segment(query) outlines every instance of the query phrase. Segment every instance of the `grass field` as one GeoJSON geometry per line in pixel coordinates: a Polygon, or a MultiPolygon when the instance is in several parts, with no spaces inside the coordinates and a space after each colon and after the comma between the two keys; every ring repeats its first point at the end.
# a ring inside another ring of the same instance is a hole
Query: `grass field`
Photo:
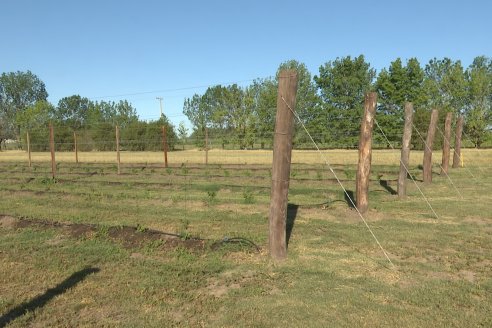
{"type": "MultiPolygon", "coordinates": [[[[272,263],[267,254],[268,214],[271,177],[271,151],[209,151],[209,166],[203,166],[204,151],[178,151],[169,153],[170,168],[162,168],[162,153],[122,153],[122,175],[116,175],[115,153],[80,153],[81,164],[75,165],[72,153],[57,153],[57,180],[50,179],[49,153],[34,153],[32,169],[27,167],[27,155],[22,152],[0,152],[0,327],[96,326],[149,327],[396,327],[490,327],[492,321],[492,151],[465,149],[464,155],[465,168],[450,169],[449,178],[439,174],[440,153],[434,155],[434,183],[422,185],[421,152],[411,153],[411,173],[437,214],[436,218],[413,182],[409,181],[407,198],[400,202],[395,195],[399,152],[387,150],[374,151],[370,190],[370,208],[365,218],[394,264],[390,265],[356,212],[348,206],[347,198],[318,154],[310,151],[294,151],[291,175],[288,217],[289,258],[281,263],[272,263]]],[[[323,153],[349,192],[355,192],[356,151],[334,150],[323,153]]]]}

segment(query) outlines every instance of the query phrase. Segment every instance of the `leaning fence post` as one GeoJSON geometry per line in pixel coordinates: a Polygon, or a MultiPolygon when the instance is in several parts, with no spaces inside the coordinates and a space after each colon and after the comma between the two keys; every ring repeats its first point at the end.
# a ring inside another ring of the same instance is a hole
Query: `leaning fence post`
{"type": "Polygon", "coordinates": [[[366,212],[368,208],[368,197],[372,150],[372,133],[374,122],[375,110],[377,99],[377,95],[375,92],[371,92],[365,95],[364,108],[364,115],[361,124],[360,132],[358,168],[356,178],[356,205],[358,210],[362,213],[366,212]]]}
{"type": "Polygon", "coordinates": [[[284,70],[279,73],[279,81],[277,99],[277,107],[274,140],[272,178],[271,199],[269,217],[269,248],[270,256],[277,261],[286,258],[287,254],[286,227],[290,170],[292,147],[292,141],[294,125],[294,115],[292,111],[295,109],[297,88],[297,73],[293,70],[284,70]]]}
{"type": "Polygon", "coordinates": [[[115,130],[116,134],[116,143],[117,161],[117,173],[119,176],[121,172],[120,167],[120,149],[119,138],[120,140],[119,132],[119,128],[116,124],[115,130]]]}
{"type": "Polygon", "coordinates": [[[452,112],[448,112],[446,115],[445,121],[444,136],[442,154],[441,174],[447,174],[449,169],[450,153],[450,148],[451,128],[452,112]]]}
{"type": "Polygon", "coordinates": [[[50,144],[51,162],[52,174],[52,178],[55,179],[56,175],[56,168],[55,153],[54,136],[54,132],[52,123],[49,123],[49,140],[50,144]]]}
{"type": "Polygon", "coordinates": [[[423,171],[423,183],[432,183],[432,153],[433,145],[435,134],[438,118],[438,109],[433,109],[431,114],[431,118],[427,135],[426,140],[424,146],[423,171]]]}
{"type": "Polygon", "coordinates": [[[404,130],[402,140],[402,144],[400,164],[400,168],[398,180],[397,190],[399,198],[405,198],[406,194],[407,175],[409,174],[409,165],[410,147],[410,143],[412,134],[413,114],[413,104],[407,101],[404,108],[405,114],[404,112],[405,117],[404,130]]]}
{"type": "Polygon", "coordinates": [[[462,162],[461,147],[462,138],[463,126],[463,116],[459,116],[457,122],[455,136],[455,144],[454,149],[453,162],[452,166],[453,168],[457,168],[460,166],[460,162],[462,162]]]}

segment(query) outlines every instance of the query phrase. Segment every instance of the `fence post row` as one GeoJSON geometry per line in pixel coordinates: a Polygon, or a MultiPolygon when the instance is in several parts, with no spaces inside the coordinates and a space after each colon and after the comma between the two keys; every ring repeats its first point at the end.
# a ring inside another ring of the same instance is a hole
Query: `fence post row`
{"type": "Polygon", "coordinates": [[[457,169],[460,165],[461,157],[461,145],[462,141],[463,123],[463,116],[459,116],[457,122],[455,136],[455,144],[454,149],[453,162],[452,167],[457,169]]]}
{"type": "Polygon", "coordinates": [[[290,170],[294,121],[294,116],[292,110],[295,109],[297,88],[297,74],[295,70],[282,70],[279,75],[279,81],[277,99],[277,107],[275,128],[272,170],[272,180],[271,197],[269,217],[269,249],[270,255],[273,259],[278,260],[285,259],[287,255],[286,227],[288,203],[288,197],[290,170]]]}
{"type": "Polygon", "coordinates": [[[356,178],[356,205],[359,211],[362,213],[366,212],[368,208],[368,196],[370,172],[371,167],[372,145],[372,133],[374,122],[375,110],[377,99],[377,95],[375,92],[371,92],[365,95],[364,108],[364,115],[361,123],[359,144],[359,148],[358,155],[359,153],[358,168],[356,178]]]}
{"type": "Polygon", "coordinates": [[[55,154],[54,135],[54,131],[52,123],[49,123],[49,140],[50,144],[51,162],[52,174],[52,178],[55,179],[56,175],[56,167],[55,154]]]}
{"type": "Polygon", "coordinates": [[[413,116],[413,104],[409,102],[405,103],[404,111],[405,119],[403,135],[402,140],[402,144],[400,164],[400,168],[398,180],[397,191],[399,198],[405,198],[406,194],[407,177],[409,168],[410,146],[411,138],[412,134],[413,116]]]}
{"type": "Polygon", "coordinates": [[[432,109],[431,117],[427,135],[424,147],[423,170],[423,179],[424,183],[432,183],[432,151],[435,134],[438,118],[438,109],[432,109]]]}

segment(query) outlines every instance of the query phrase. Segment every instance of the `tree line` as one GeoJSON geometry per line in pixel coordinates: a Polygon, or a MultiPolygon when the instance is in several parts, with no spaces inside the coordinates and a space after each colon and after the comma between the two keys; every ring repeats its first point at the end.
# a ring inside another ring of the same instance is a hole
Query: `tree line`
{"type": "MultiPolygon", "coordinates": [[[[323,148],[346,148],[357,147],[365,92],[373,91],[379,93],[376,118],[382,131],[375,127],[374,142],[376,147],[388,147],[386,137],[396,148],[402,140],[404,102],[412,102],[415,108],[414,125],[421,134],[413,133],[412,144],[415,149],[422,149],[431,109],[438,108],[441,126],[448,111],[465,118],[464,130],[469,146],[480,147],[492,145],[492,59],[484,56],[476,57],[468,68],[464,68],[459,60],[454,61],[448,58],[432,59],[423,67],[415,57],[404,62],[398,58],[377,74],[362,54],[357,57],[348,56],[337,58],[320,66],[318,74],[312,76],[305,64],[292,60],[282,63],[277,70],[296,69],[298,76],[298,90],[295,110],[315,141],[323,148]]],[[[48,150],[48,122],[54,124],[57,148],[61,150],[73,150],[73,132],[77,134],[79,150],[113,150],[115,146],[115,125],[120,127],[122,148],[129,150],[158,150],[162,148],[161,127],[166,125],[170,149],[187,138],[187,130],[183,123],[176,129],[165,116],[150,122],[140,120],[134,107],[127,101],[95,101],[76,95],[62,98],[56,106],[47,101],[48,95],[45,84],[32,71],[3,73],[0,77],[0,140],[16,139],[25,145],[25,133],[29,130],[33,150],[48,150]]],[[[204,147],[206,131],[215,147],[244,149],[272,147],[278,84],[277,77],[256,79],[244,88],[236,84],[211,86],[202,94],[196,94],[184,100],[183,111],[193,126],[191,138],[197,146],[204,147]]],[[[297,128],[294,137],[294,146],[312,148],[311,140],[304,129],[297,128]]],[[[435,144],[439,148],[443,137],[438,132],[435,144]]]]}
{"type": "MultiPolygon", "coordinates": [[[[378,101],[376,118],[383,131],[375,129],[374,143],[382,147],[388,147],[387,137],[394,147],[400,144],[404,120],[404,102],[412,102],[415,108],[414,125],[421,135],[414,133],[412,137],[412,147],[421,150],[429,122],[430,112],[434,108],[439,110],[441,127],[447,112],[453,112],[456,117],[463,114],[465,121],[465,132],[470,146],[479,147],[492,144],[492,59],[484,56],[476,57],[471,65],[465,69],[459,60],[455,61],[448,58],[431,60],[423,67],[415,57],[404,62],[399,58],[377,74],[362,55],[356,57],[346,56],[330,61],[319,67],[318,75],[312,76],[305,64],[293,60],[280,64],[277,73],[283,69],[296,69],[298,76],[298,87],[296,111],[314,140],[324,148],[338,148],[357,147],[364,94],[370,91],[378,92],[378,101]]],[[[230,142],[242,148],[270,147],[273,141],[276,107],[278,78],[256,79],[244,88],[235,84],[227,86],[218,85],[210,87],[202,94],[196,94],[185,100],[183,111],[193,125],[193,136],[198,146],[203,146],[205,130],[215,136],[216,143],[225,148],[230,142]]],[[[297,127],[294,138],[295,147],[313,147],[310,139],[303,129],[297,127]]],[[[440,148],[442,137],[439,133],[435,145],[440,148]]]]}
{"type": "Polygon", "coordinates": [[[117,102],[95,101],[77,95],[61,98],[56,106],[47,101],[48,94],[44,83],[32,71],[3,73],[0,78],[0,141],[7,139],[14,139],[20,141],[25,150],[26,143],[26,133],[29,132],[32,149],[36,151],[44,151],[49,149],[49,135],[48,124],[51,123],[54,127],[57,150],[72,150],[74,143],[74,133],[76,133],[78,148],[83,151],[94,151],[115,150],[115,127],[119,126],[120,130],[121,148],[127,150],[162,150],[162,127],[167,126],[167,138],[170,149],[174,147],[177,138],[174,127],[169,122],[165,116],[150,122],[140,120],[134,107],[125,99],[117,102]]]}

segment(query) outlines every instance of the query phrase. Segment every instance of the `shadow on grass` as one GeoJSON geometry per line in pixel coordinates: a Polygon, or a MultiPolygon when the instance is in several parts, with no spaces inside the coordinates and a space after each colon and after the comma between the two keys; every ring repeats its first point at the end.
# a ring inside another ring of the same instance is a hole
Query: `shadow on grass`
{"type": "Polygon", "coordinates": [[[397,191],[392,188],[389,184],[387,180],[384,180],[380,179],[379,182],[380,185],[392,195],[396,195],[397,193],[397,191]]]}
{"type": "Polygon", "coordinates": [[[51,300],[55,297],[62,294],[82,281],[90,274],[99,272],[100,268],[86,268],[76,272],[53,288],[48,289],[45,293],[34,298],[28,302],[19,305],[0,317],[0,328],[4,327],[14,320],[22,316],[28,312],[32,312],[39,308],[43,307],[51,300]]]}
{"type": "Polygon", "coordinates": [[[299,206],[299,205],[288,203],[287,210],[286,234],[286,243],[287,247],[288,247],[290,239],[294,225],[298,210],[299,206]]]}
{"type": "Polygon", "coordinates": [[[354,192],[351,190],[346,190],[346,192],[344,194],[344,198],[347,203],[348,207],[354,209],[355,207],[355,199],[354,192]]]}

